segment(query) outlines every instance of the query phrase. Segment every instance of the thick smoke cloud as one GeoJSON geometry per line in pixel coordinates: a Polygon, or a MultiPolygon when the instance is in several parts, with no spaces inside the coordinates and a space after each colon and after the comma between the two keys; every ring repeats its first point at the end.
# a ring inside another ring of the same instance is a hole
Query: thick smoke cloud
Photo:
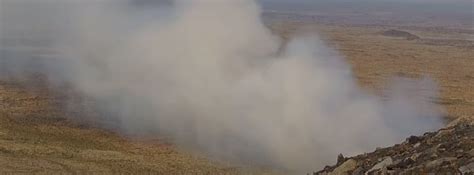
{"type": "Polygon", "coordinates": [[[266,165],[293,170],[311,170],[332,162],[338,153],[352,154],[359,153],[398,142],[406,136],[441,127],[440,115],[427,98],[436,96],[435,85],[429,79],[417,80],[397,80],[387,91],[384,99],[366,92],[358,86],[349,67],[336,51],[328,47],[314,35],[306,35],[294,38],[285,45],[262,24],[259,7],[253,0],[180,0],[149,5],[145,1],[141,2],[99,0],[95,1],[25,0],[5,0],[0,3],[1,35],[1,73],[19,76],[25,72],[38,71],[46,75],[55,83],[66,83],[85,96],[93,100],[96,108],[105,114],[93,121],[110,121],[103,126],[117,129],[126,134],[143,134],[173,138],[173,142],[184,149],[204,153],[215,159],[258,165],[266,165]],[[424,93],[409,94],[414,88],[422,88],[424,93]]]}

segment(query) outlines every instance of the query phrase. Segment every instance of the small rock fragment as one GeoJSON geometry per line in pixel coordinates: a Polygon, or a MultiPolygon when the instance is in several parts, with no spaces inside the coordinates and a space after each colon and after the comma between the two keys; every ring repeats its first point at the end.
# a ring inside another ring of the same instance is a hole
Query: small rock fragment
{"type": "Polygon", "coordinates": [[[457,158],[453,157],[447,157],[443,158],[437,159],[427,163],[426,166],[426,167],[430,169],[434,168],[439,167],[444,163],[448,163],[452,161],[457,160],[457,158]]]}
{"type": "Polygon", "coordinates": [[[440,137],[445,136],[450,134],[455,130],[452,128],[448,128],[450,129],[443,129],[438,132],[435,136],[436,137],[440,137]]]}
{"type": "Polygon", "coordinates": [[[390,157],[386,157],[384,160],[375,165],[369,170],[365,173],[367,174],[373,171],[374,171],[384,168],[393,164],[393,159],[390,157]]]}
{"type": "Polygon", "coordinates": [[[337,165],[341,165],[340,164],[344,163],[345,159],[343,155],[344,154],[339,154],[337,158],[337,165]]]}
{"type": "Polygon", "coordinates": [[[440,157],[435,153],[431,155],[430,158],[434,159],[440,157]]]}
{"type": "Polygon", "coordinates": [[[469,151],[468,152],[469,155],[474,157],[474,149],[472,149],[469,151]]]}
{"type": "Polygon", "coordinates": [[[407,142],[410,144],[415,144],[421,141],[422,139],[420,137],[414,136],[409,136],[411,137],[407,138],[407,142]]]}
{"type": "Polygon", "coordinates": [[[474,162],[472,162],[467,165],[460,167],[459,170],[462,174],[474,173],[474,162]]]}
{"type": "Polygon", "coordinates": [[[351,173],[354,175],[363,175],[364,173],[364,169],[361,167],[360,167],[356,169],[351,173]]]}
{"type": "Polygon", "coordinates": [[[407,168],[411,166],[411,165],[415,163],[415,159],[414,161],[413,159],[409,157],[409,158],[404,159],[395,164],[394,167],[399,168],[407,168]]]}
{"type": "Polygon", "coordinates": [[[421,153],[414,153],[410,158],[415,161],[421,156],[421,153]]]}
{"type": "Polygon", "coordinates": [[[352,171],[356,169],[357,165],[357,161],[353,160],[354,159],[350,159],[346,161],[339,166],[330,173],[328,174],[331,175],[341,175],[348,174],[352,171]]]}

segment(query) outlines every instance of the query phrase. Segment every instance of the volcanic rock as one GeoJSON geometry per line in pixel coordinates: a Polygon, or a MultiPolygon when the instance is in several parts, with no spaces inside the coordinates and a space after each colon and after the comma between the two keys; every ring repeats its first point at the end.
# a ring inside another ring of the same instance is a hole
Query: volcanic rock
{"type": "Polygon", "coordinates": [[[388,167],[389,166],[393,164],[393,161],[391,157],[388,157],[386,158],[382,161],[375,165],[369,170],[365,173],[367,174],[380,170],[381,170],[388,167]]]}
{"type": "Polygon", "coordinates": [[[472,162],[467,165],[460,167],[459,170],[462,174],[466,174],[470,173],[474,174],[474,162],[472,162]]]}
{"type": "Polygon", "coordinates": [[[356,160],[350,159],[343,163],[335,169],[330,173],[327,174],[331,175],[337,175],[350,174],[357,166],[357,162],[355,161],[356,160]]]}
{"type": "Polygon", "coordinates": [[[353,157],[345,158],[347,161],[340,165],[328,166],[323,170],[313,173],[314,175],[331,174],[427,174],[474,174],[474,121],[472,117],[461,117],[448,124],[446,128],[441,129],[436,132],[428,132],[421,136],[412,136],[407,138],[405,142],[386,148],[380,148],[371,153],[367,153],[353,157]],[[352,166],[346,169],[347,165],[350,160],[352,166]],[[347,170],[341,172],[341,169],[347,170]]]}

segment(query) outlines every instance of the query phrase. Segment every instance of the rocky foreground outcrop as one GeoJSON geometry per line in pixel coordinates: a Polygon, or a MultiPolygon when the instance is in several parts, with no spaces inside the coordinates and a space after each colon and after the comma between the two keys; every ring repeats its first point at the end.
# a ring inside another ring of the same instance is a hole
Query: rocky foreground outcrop
{"type": "Polygon", "coordinates": [[[406,139],[403,143],[395,145],[391,147],[378,149],[371,153],[367,153],[353,157],[346,158],[340,154],[336,166],[326,166],[322,171],[312,173],[316,175],[362,174],[442,174],[474,174],[474,117],[461,117],[452,122],[446,127],[436,132],[430,132],[426,133],[422,136],[412,136],[406,139]]]}

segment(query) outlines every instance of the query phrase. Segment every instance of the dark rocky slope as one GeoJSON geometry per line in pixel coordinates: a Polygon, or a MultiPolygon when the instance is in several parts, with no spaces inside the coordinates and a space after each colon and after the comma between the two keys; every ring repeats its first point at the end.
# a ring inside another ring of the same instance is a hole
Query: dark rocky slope
{"type": "Polygon", "coordinates": [[[474,117],[461,117],[452,122],[446,127],[436,132],[430,132],[426,133],[422,136],[412,136],[406,139],[403,143],[395,145],[391,147],[378,149],[371,153],[367,153],[353,157],[345,158],[340,154],[337,165],[325,167],[323,170],[313,173],[314,175],[353,174],[470,174],[474,174],[474,117]]]}

